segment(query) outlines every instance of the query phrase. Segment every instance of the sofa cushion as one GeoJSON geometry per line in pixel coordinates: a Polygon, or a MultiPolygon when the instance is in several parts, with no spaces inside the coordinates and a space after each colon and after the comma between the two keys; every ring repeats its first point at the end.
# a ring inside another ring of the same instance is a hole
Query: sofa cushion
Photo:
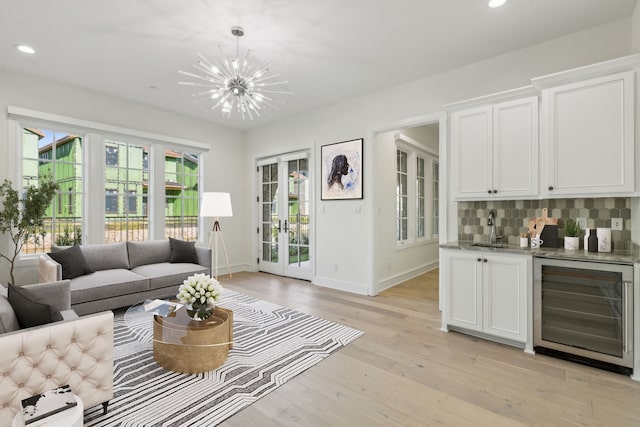
{"type": "Polygon", "coordinates": [[[110,270],[99,270],[91,274],[73,279],[71,282],[71,305],[80,303],[110,298],[133,293],[145,291],[149,289],[149,279],[126,269],[112,269],[110,270]]]}
{"type": "Polygon", "coordinates": [[[50,305],[45,304],[37,301],[37,296],[31,291],[9,283],[8,294],[8,300],[14,310],[19,323],[22,328],[27,328],[49,323],[52,321],[50,305]]]}
{"type": "MultiPolygon", "coordinates": [[[[0,296],[0,334],[14,331],[19,329],[20,327],[17,317],[13,308],[4,294],[5,292],[0,296]]],[[[3,286],[0,286],[1,290],[5,290],[3,286]]]]}
{"type": "Polygon", "coordinates": [[[99,271],[113,269],[129,269],[129,261],[127,251],[127,247],[125,242],[120,243],[95,244],[87,245],[81,245],[80,247],[90,267],[95,271],[99,271]]]}
{"type": "Polygon", "coordinates": [[[209,274],[209,269],[198,264],[184,263],[160,263],[156,264],[144,265],[133,269],[132,271],[145,277],[149,278],[149,289],[157,289],[174,285],[179,285],[190,276],[197,273],[209,274]]]}
{"type": "Polygon", "coordinates": [[[71,310],[70,284],[70,280],[62,280],[60,281],[44,282],[36,284],[32,284],[22,285],[21,288],[31,292],[38,302],[48,304],[51,310],[51,317],[52,321],[56,321],[63,320],[62,311],[71,310]]]}
{"type": "Polygon", "coordinates": [[[83,253],[79,246],[72,246],[71,248],[56,252],[52,252],[47,255],[62,266],[62,279],[70,279],[92,273],[94,272],[89,266],[83,253]]]}
{"type": "Polygon", "coordinates": [[[169,240],[159,240],[155,241],[127,241],[127,249],[129,261],[129,268],[132,269],[139,266],[144,265],[165,262],[169,262],[171,254],[171,248],[169,240]]]}
{"type": "Polygon", "coordinates": [[[169,237],[170,247],[171,253],[169,263],[187,263],[198,264],[198,260],[195,248],[195,241],[186,241],[170,238],[169,237]]]}

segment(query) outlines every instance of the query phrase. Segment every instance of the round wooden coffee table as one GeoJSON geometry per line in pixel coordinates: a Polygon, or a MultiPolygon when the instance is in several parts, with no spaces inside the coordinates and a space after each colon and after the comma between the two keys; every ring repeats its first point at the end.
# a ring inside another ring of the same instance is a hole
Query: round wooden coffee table
{"type": "Polygon", "coordinates": [[[186,308],[183,307],[166,317],[154,315],[153,326],[153,352],[155,361],[165,369],[182,373],[198,373],[210,371],[222,365],[227,360],[228,352],[232,347],[233,333],[233,311],[216,306],[214,315],[203,321],[197,321],[188,316],[186,308]]]}

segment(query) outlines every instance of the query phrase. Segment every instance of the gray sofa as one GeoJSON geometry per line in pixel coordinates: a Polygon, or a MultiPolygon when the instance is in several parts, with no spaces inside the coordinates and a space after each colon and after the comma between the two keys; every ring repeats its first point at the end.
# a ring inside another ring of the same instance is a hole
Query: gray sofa
{"type": "MultiPolygon", "coordinates": [[[[169,262],[175,257],[169,239],[160,241],[148,241],[82,245],[79,247],[88,265],[93,272],[70,279],[71,285],[71,308],[81,315],[128,306],[149,298],[160,298],[176,296],[179,285],[188,277],[197,273],[211,274],[211,248],[194,247],[198,262],[169,262]]],[[[46,253],[39,257],[39,282],[59,280],[63,277],[62,266],[46,253]]]]}

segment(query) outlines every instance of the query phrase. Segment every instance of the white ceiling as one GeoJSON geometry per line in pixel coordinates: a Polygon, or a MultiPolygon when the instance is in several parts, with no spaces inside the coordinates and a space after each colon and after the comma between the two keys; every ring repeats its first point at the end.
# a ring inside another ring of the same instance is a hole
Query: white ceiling
{"type": "Polygon", "coordinates": [[[240,129],[247,129],[437,73],[631,15],[637,0],[512,0],[500,9],[488,9],[486,0],[105,0],[2,0],[0,4],[0,67],[14,70],[240,129]],[[235,40],[229,31],[234,24],[245,27],[245,36],[240,39],[241,53],[250,47],[259,62],[277,61],[270,69],[290,82],[286,87],[295,94],[279,97],[286,102],[278,111],[271,110],[258,119],[242,121],[235,113],[231,119],[224,119],[219,111],[208,111],[208,103],[197,103],[191,96],[193,89],[176,83],[186,80],[177,70],[191,71],[197,52],[214,59],[219,44],[230,55],[235,49],[235,40]],[[18,42],[32,45],[38,52],[29,57],[13,48],[18,42]]]}

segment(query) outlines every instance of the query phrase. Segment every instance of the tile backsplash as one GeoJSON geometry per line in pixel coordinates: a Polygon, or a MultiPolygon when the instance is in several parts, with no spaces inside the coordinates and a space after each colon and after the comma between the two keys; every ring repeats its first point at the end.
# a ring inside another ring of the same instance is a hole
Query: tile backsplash
{"type": "MultiPolygon", "coordinates": [[[[565,219],[582,217],[587,219],[587,228],[611,227],[611,218],[622,218],[624,225],[622,231],[612,231],[612,250],[626,250],[631,240],[631,219],[630,198],[587,198],[583,199],[560,199],[458,202],[458,240],[463,241],[488,242],[490,228],[487,224],[489,213],[492,209],[496,211],[496,229],[498,235],[503,235],[503,241],[512,244],[519,244],[519,234],[528,232],[528,218],[541,217],[543,208],[548,208],[548,216],[558,218],[559,239],[564,237],[563,227],[565,219]]],[[[562,242],[558,243],[562,248],[562,242]]]]}

